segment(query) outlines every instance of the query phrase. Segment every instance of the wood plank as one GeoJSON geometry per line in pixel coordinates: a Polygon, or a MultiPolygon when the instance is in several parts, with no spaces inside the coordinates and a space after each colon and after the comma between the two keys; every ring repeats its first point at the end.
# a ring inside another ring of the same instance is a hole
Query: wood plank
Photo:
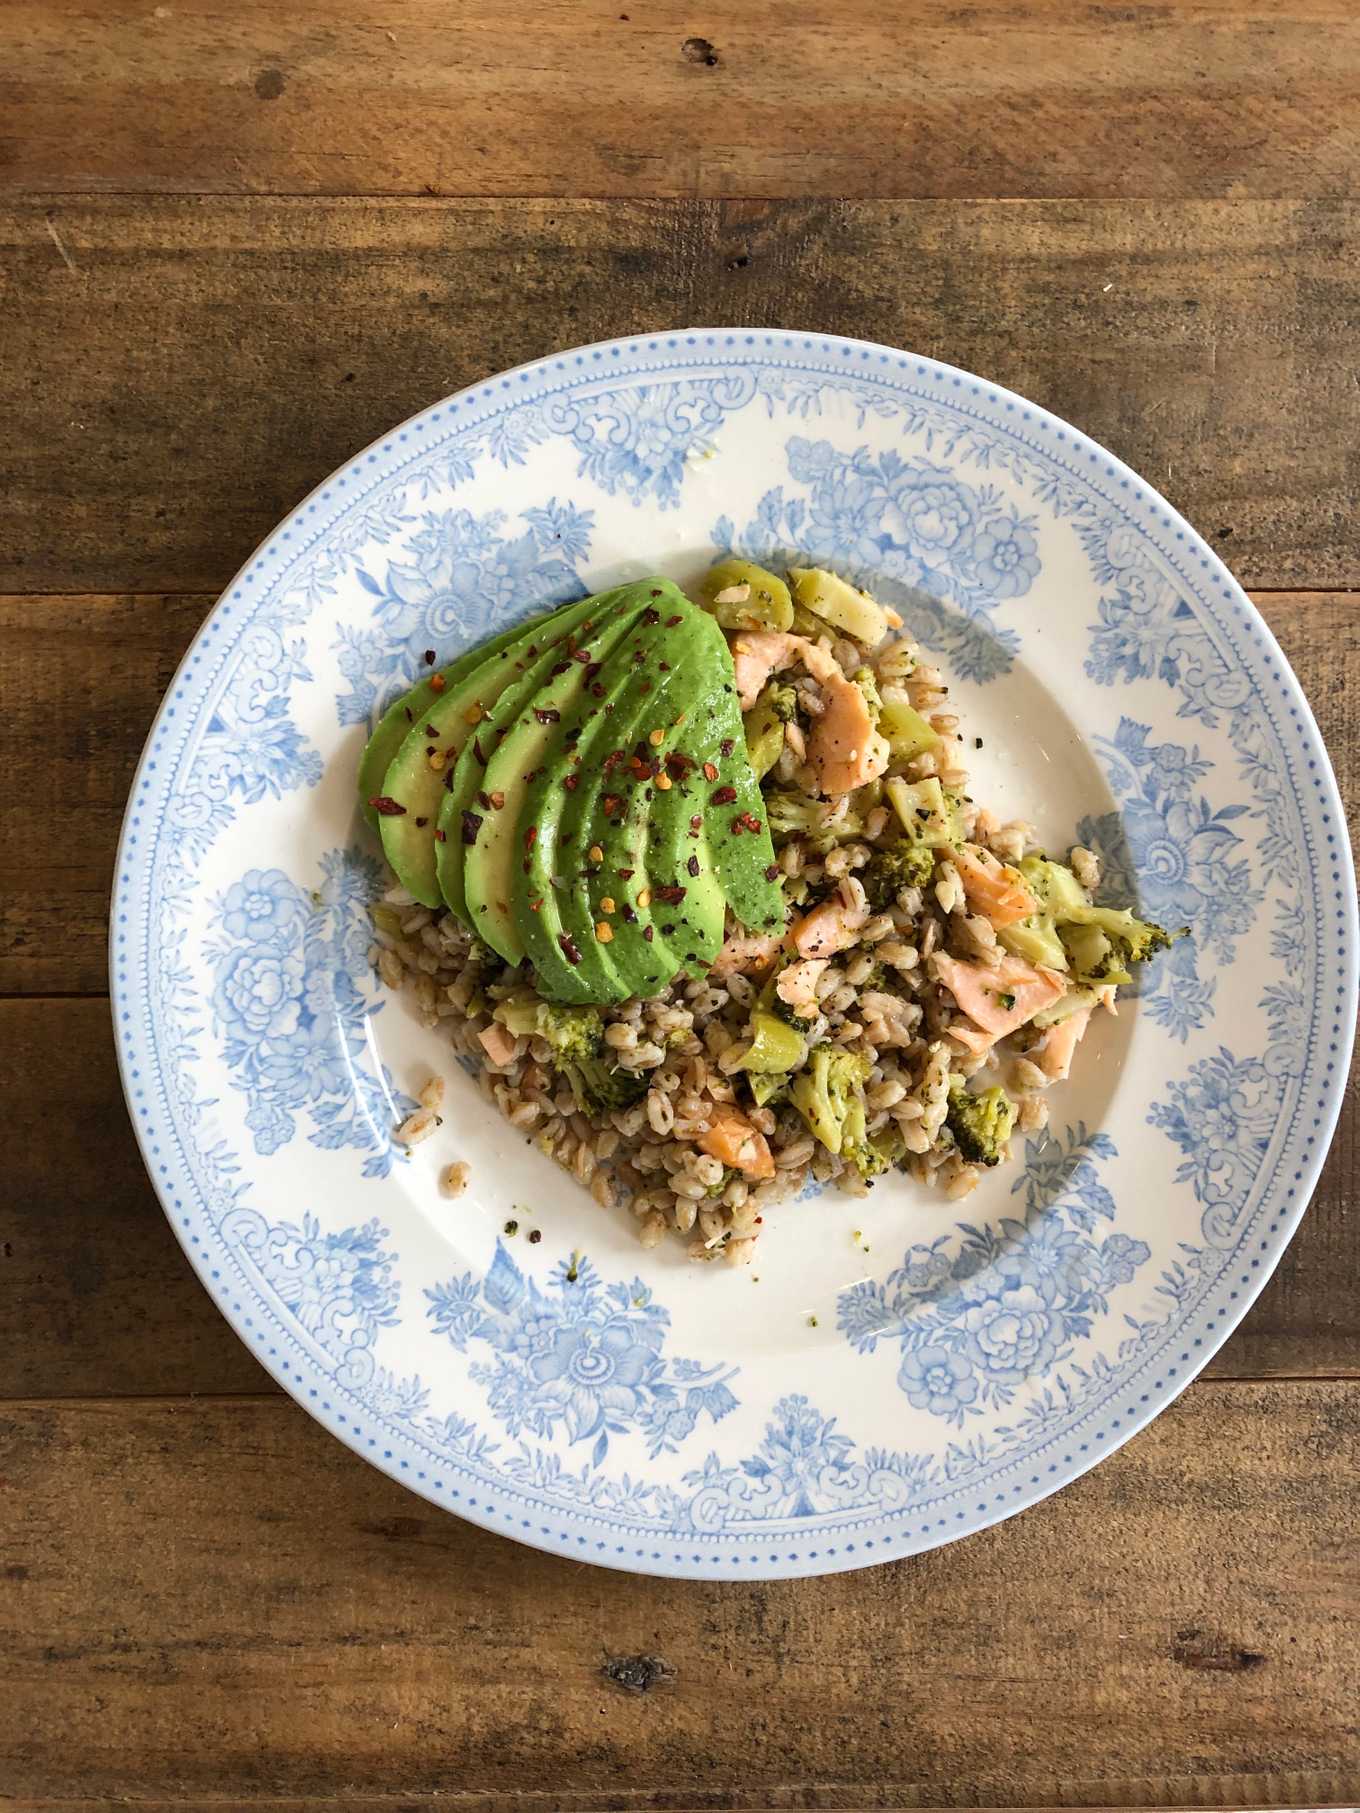
{"type": "Polygon", "coordinates": [[[0,591],[220,590],[260,536],[337,463],[412,411],[473,379],[570,343],[698,321],[760,326],[789,322],[902,344],[982,372],[1075,420],[1161,487],[1227,552],[1248,584],[1265,587],[1360,585],[1360,542],[1349,533],[1360,443],[1360,389],[1337,378],[1360,363],[1360,205],[1349,203],[670,203],[219,200],[111,198],[24,201],[0,212],[0,591]]]}
{"type": "MultiPolygon", "coordinates": [[[[0,1124],[29,1132],[9,1144],[5,1188],[0,1194],[0,1398],[119,1394],[218,1393],[273,1389],[266,1376],[202,1292],[168,1227],[143,1170],[119,1090],[106,1002],[33,999],[0,1002],[0,1124]]],[[[1360,1306],[1354,1286],[1360,1259],[1356,1180],[1360,1136],[1360,1090],[1353,1081],[1339,1134],[1310,1210],[1276,1273],[1240,1328],[1212,1363],[1211,1374],[1225,1378],[1360,1376],[1360,1306]]]]}
{"type": "MultiPolygon", "coordinates": [[[[106,920],[122,807],[142,743],[169,677],[212,601],[207,595],[29,597],[0,595],[0,678],[8,703],[0,719],[0,763],[10,782],[0,802],[0,870],[7,882],[0,894],[0,994],[102,992],[106,985],[106,920]],[[84,703],[72,707],[73,682],[77,697],[84,686],[84,703]]],[[[1290,658],[1318,717],[1353,815],[1360,806],[1360,638],[1355,634],[1356,600],[1346,594],[1272,594],[1257,599],[1290,658]]]]}
{"type": "Polygon", "coordinates": [[[255,1802],[290,1797],[445,1794],[459,1807],[543,1806],[1098,1805],[1138,1798],[1274,1803],[1302,1776],[1343,1802],[1360,1795],[1360,1573],[1351,1536],[1360,1393],[1353,1384],[1203,1385],[1089,1477],[1011,1523],[929,1556],[822,1582],[716,1584],[633,1579],[525,1551],[433,1510],[351,1456],[289,1403],[266,1399],[11,1405],[0,1416],[0,1465],[12,1504],[0,1567],[0,1748],[10,1795],[255,1802]],[[649,1692],[621,1692],[604,1667],[641,1654],[662,1658],[670,1678],[649,1692]]]}
{"type": "Polygon", "coordinates": [[[266,0],[182,0],[161,9],[91,8],[79,0],[10,0],[0,25],[5,113],[0,179],[8,190],[659,196],[1313,196],[1355,192],[1360,126],[1353,99],[1360,68],[1360,30],[1346,0],[1204,0],[1193,6],[1066,5],[1065,0],[919,1],[905,14],[888,0],[822,0],[810,9],[763,0],[697,8],[680,0],[583,8],[564,0],[506,5],[379,0],[281,10],[266,0]]]}

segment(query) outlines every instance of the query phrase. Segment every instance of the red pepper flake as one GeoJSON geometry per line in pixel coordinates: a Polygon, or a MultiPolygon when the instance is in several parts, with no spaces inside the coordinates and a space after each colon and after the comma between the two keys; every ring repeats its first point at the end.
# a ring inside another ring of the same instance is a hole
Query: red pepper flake
{"type": "Polygon", "coordinates": [[[540,651],[537,644],[530,644],[526,652],[529,658],[537,656],[540,651]]]}
{"type": "Polygon", "coordinates": [[[579,775],[575,773],[567,773],[563,778],[563,786],[568,791],[575,791],[579,785],[579,775]]]}
{"type": "Polygon", "coordinates": [[[665,758],[665,765],[673,780],[683,780],[693,765],[692,759],[677,750],[667,754],[665,758]]]}
{"type": "Polygon", "coordinates": [[[758,834],[762,828],[761,821],[748,811],[740,815],[739,821],[751,834],[758,834]]]}
{"type": "Polygon", "coordinates": [[[681,615],[677,614],[670,617],[666,620],[666,627],[671,628],[679,624],[682,620],[681,615]]]}
{"type": "Polygon", "coordinates": [[[734,745],[733,739],[727,738],[722,740],[720,747],[720,753],[725,758],[729,757],[732,753],[734,745]]]}
{"type": "Polygon", "coordinates": [[[578,648],[573,653],[573,659],[583,665],[589,666],[591,663],[591,654],[588,648],[578,648]]]}
{"type": "Polygon", "coordinates": [[[436,659],[436,655],[434,649],[426,649],[423,654],[423,660],[426,665],[433,666],[436,659]]]}
{"type": "Polygon", "coordinates": [[[696,831],[702,828],[703,821],[701,815],[695,814],[690,818],[690,825],[691,829],[696,831]]]}
{"type": "Polygon", "coordinates": [[[700,873],[700,865],[696,854],[690,857],[687,864],[687,870],[691,877],[698,877],[700,873]]]}
{"type": "Polygon", "coordinates": [[[481,816],[466,809],[461,816],[461,838],[463,845],[474,845],[483,821],[481,816]]]}
{"type": "Polygon", "coordinates": [[[711,797],[711,803],[715,805],[722,805],[734,802],[737,796],[736,787],[729,785],[725,785],[715,790],[711,797]]]}
{"type": "Polygon", "coordinates": [[[478,803],[485,810],[491,810],[491,800],[488,793],[483,790],[477,793],[476,798],[478,803]]]}
{"type": "Polygon", "coordinates": [[[590,661],[587,666],[585,675],[587,682],[593,681],[601,670],[601,663],[597,661],[590,661]]]}
{"type": "Polygon", "coordinates": [[[719,771],[717,767],[710,761],[706,761],[703,765],[702,773],[707,781],[712,782],[718,779],[719,771]]]}
{"type": "Polygon", "coordinates": [[[536,825],[531,825],[525,831],[523,835],[523,840],[526,851],[532,850],[537,840],[538,831],[536,825]]]}
{"type": "Polygon", "coordinates": [[[775,882],[778,878],[780,873],[779,866],[773,863],[765,869],[764,874],[765,879],[769,882],[775,882]]]}
{"type": "MultiPolygon", "coordinates": [[[[649,627],[661,622],[660,613],[653,608],[648,607],[642,615],[641,622],[649,627]]],[[[652,593],[653,597],[660,594],[652,593]]]]}
{"type": "Polygon", "coordinates": [[[685,887],[677,885],[656,886],[654,891],[655,897],[664,903],[671,904],[676,904],[684,898],[687,891],[685,887]]]}
{"type": "Polygon", "coordinates": [[[651,588],[649,595],[654,598],[662,596],[662,591],[658,588],[651,588]]]}
{"type": "Polygon", "coordinates": [[[440,843],[446,842],[446,832],[441,828],[436,828],[434,835],[436,841],[440,843]]]}
{"type": "Polygon", "coordinates": [[[597,683],[590,686],[590,691],[593,697],[599,699],[603,698],[604,692],[604,687],[597,683]]]}
{"type": "Polygon", "coordinates": [[[623,802],[619,795],[613,793],[604,795],[601,804],[606,817],[613,818],[622,808],[623,802]]]}
{"type": "Polygon", "coordinates": [[[568,671],[570,661],[561,661],[553,666],[550,670],[550,677],[557,677],[568,671]]]}
{"type": "Polygon", "coordinates": [[[426,734],[432,738],[438,739],[439,732],[435,726],[427,722],[425,726],[426,734]]]}
{"type": "Polygon", "coordinates": [[[654,936],[654,928],[649,924],[644,927],[642,934],[643,940],[650,944],[653,940],[654,936]]]}
{"type": "Polygon", "coordinates": [[[579,965],[582,960],[581,952],[575,942],[569,934],[563,933],[558,935],[558,943],[568,961],[574,965],[579,965]]]}
{"type": "Polygon", "coordinates": [[[541,898],[540,899],[529,903],[530,910],[536,912],[541,910],[543,902],[541,898]]]}
{"type": "Polygon", "coordinates": [[[422,828],[426,826],[429,821],[427,816],[417,816],[414,821],[417,828],[422,828]]]}
{"type": "Polygon", "coordinates": [[[368,804],[382,816],[397,816],[406,814],[407,808],[390,796],[379,795],[369,799],[368,804]]]}
{"type": "Polygon", "coordinates": [[[658,663],[659,672],[668,673],[671,671],[670,664],[663,660],[658,663]]]}
{"type": "Polygon", "coordinates": [[[480,765],[486,767],[488,759],[482,748],[479,738],[474,738],[472,746],[475,758],[480,765]]]}
{"type": "Polygon", "coordinates": [[[640,648],[634,652],[633,661],[635,665],[641,665],[645,662],[646,656],[646,651],[640,648]]]}
{"type": "Polygon", "coordinates": [[[495,790],[489,796],[491,805],[493,809],[500,809],[504,807],[505,803],[505,795],[503,791],[499,790],[495,790]]]}
{"type": "Polygon", "coordinates": [[[534,708],[534,715],[538,722],[545,725],[560,722],[560,710],[551,708],[534,708]]]}
{"type": "Polygon", "coordinates": [[[634,875],[636,871],[632,868],[618,868],[615,873],[620,877],[626,879],[631,879],[634,875]]]}

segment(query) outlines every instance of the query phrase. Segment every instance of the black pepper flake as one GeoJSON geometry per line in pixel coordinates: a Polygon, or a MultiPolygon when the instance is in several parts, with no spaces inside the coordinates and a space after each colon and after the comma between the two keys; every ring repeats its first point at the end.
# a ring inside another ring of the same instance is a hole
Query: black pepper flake
{"type": "Polygon", "coordinates": [[[663,660],[658,663],[659,672],[668,673],[671,671],[670,664],[663,660]]]}
{"type": "Polygon", "coordinates": [[[568,671],[569,665],[569,661],[561,661],[553,666],[550,670],[550,677],[557,677],[568,671]]]}
{"type": "Polygon", "coordinates": [[[582,734],[582,727],[578,725],[570,728],[564,734],[564,743],[570,744],[578,740],[582,734]]]}
{"type": "Polygon", "coordinates": [[[464,810],[461,816],[461,837],[463,844],[469,846],[475,844],[480,829],[483,821],[481,816],[469,810],[464,810]]]}
{"type": "Polygon", "coordinates": [[[597,683],[590,686],[591,695],[597,699],[602,699],[604,692],[604,687],[597,683]]]}
{"type": "Polygon", "coordinates": [[[533,1229],[528,1232],[527,1239],[530,1244],[538,1244],[542,1238],[541,1230],[537,1229],[533,1229]]]}
{"type": "Polygon", "coordinates": [[[426,826],[429,821],[427,816],[417,816],[414,821],[417,828],[422,828],[426,826]]]}
{"type": "Polygon", "coordinates": [[[368,804],[382,816],[397,816],[406,814],[407,808],[390,796],[379,795],[369,799],[368,804]]]}
{"type": "Polygon", "coordinates": [[[669,935],[674,933],[676,928],[674,923],[667,923],[662,926],[662,930],[664,934],[669,935]]]}
{"type": "Polygon", "coordinates": [[[534,708],[534,716],[539,723],[545,725],[560,722],[560,712],[557,708],[548,708],[534,708]]]}
{"type": "Polygon", "coordinates": [[[436,658],[434,649],[426,649],[423,654],[423,660],[426,665],[433,666],[436,658]]]}
{"type": "Polygon", "coordinates": [[[492,804],[490,796],[485,790],[479,790],[476,796],[477,802],[485,811],[490,811],[492,804]]]}
{"type": "Polygon", "coordinates": [[[425,726],[426,734],[432,738],[438,739],[439,732],[435,726],[427,722],[425,726]]]}
{"type": "Polygon", "coordinates": [[[444,780],[444,786],[445,790],[451,792],[454,790],[455,775],[455,770],[451,767],[446,769],[444,780]]]}
{"type": "Polygon", "coordinates": [[[676,904],[684,898],[687,891],[685,887],[673,884],[657,886],[654,891],[657,899],[668,904],[676,904]]]}
{"type": "Polygon", "coordinates": [[[519,1224],[515,1219],[509,1219],[504,1225],[504,1231],[505,1235],[512,1237],[517,1234],[519,1224]]]}
{"type": "Polygon", "coordinates": [[[474,738],[472,747],[474,755],[479,765],[486,767],[488,758],[482,748],[479,738],[474,738]]]}
{"type": "Polygon", "coordinates": [[[650,944],[653,940],[654,936],[654,929],[650,924],[644,927],[642,934],[644,941],[650,944]]]}
{"type": "Polygon", "coordinates": [[[720,754],[725,758],[731,755],[734,745],[734,740],[731,738],[724,738],[720,745],[720,754]]]}
{"type": "Polygon", "coordinates": [[[698,877],[700,873],[700,866],[697,854],[690,856],[687,865],[687,871],[691,877],[698,877]]]}
{"type": "Polygon", "coordinates": [[[711,803],[716,806],[731,803],[737,798],[736,788],[730,785],[726,785],[715,790],[711,797],[711,803]]]}
{"type": "Polygon", "coordinates": [[[408,723],[413,723],[414,719],[414,715],[410,707],[404,707],[405,716],[408,723]]]}
{"type": "Polygon", "coordinates": [[[983,740],[980,736],[974,737],[974,748],[979,750],[983,748],[983,740]]]}
{"type": "Polygon", "coordinates": [[[637,922],[637,914],[631,906],[625,905],[622,909],[622,917],[626,923],[632,924],[637,922]]]}
{"type": "Polygon", "coordinates": [[[582,960],[581,952],[570,934],[564,933],[558,935],[558,943],[568,961],[574,965],[579,965],[582,960]]]}

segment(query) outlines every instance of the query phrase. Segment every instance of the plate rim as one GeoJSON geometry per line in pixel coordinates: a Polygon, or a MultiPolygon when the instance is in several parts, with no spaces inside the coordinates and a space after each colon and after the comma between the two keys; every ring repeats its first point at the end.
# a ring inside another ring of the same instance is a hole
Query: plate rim
{"type": "Polygon", "coordinates": [[[874,341],[788,328],[684,327],[587,343],[521,363],[452,392],[394,425],[338,465],[286,512],[251,552],[208,612],[164,691],[129,786],[115,862],[109,925],[109,989],[120,1081],[145,1168],[170,1227],[219,1312],[288,1396],[354,1453],[440,1508],[535,1548],[631,1573],[684,1578],[763,1579],[805,1577],[847,1571],[943,1546],[1006,1520],[1072,1483],[1142,1430],[1188,1387],[1236,1329],[1273,1274],[1311,1201],[1331,1146],[1345,1094],[1360,993],[1360,918],[1345,807],[1324,740],[1302,687],[1268,624],[1221,558],[1155,487],[1079,427],[1007,387],[941,360],[874,341]],[[829,1551],[759,1556],[759,1566],[744,1564],[745,1533],[683,1539],[678,1531],[649,1539],[669,1547],[718,1545],[713,1553],[688,1556],[617,1547],[571,1531],[576,1514],[564,1506],[551,1507],[557,1530],[463,1495],[416,1474],[394,1450],[366,1453],[329,1403],[307,1401],[288,1366],[247,1335],[250,1319],[212,1272],[208,1257],[174,1213],[152,1162],[155,1140],[133,1100],[133,1063],[115,928],[136,876],[151,855],[131,856],[130,829],[154,751],[173,711],[172,702],[233,592],[271,556],[282,556],[285,533],[328,488],[379,457],[386,444],[485,392],[522,385],[526,397],[534,376],[568,367],[688,345],[704,345],[717,365],[758,363],[759,348],[829,349],[916,369],[986,393],[1069,438],[1073,451],[1097,453],[1139,504],[1157,509],[1228,598],[1262,646],[1286,701],[1297,712],[1301,749],[1317,763],[1313,780],[1321,797],[1311,811],[1335,824],[1344,928],[1343,1024],[1331,1083],[1309,1076],[1321,1114],[1315,1140],[1259,1269],[1186,1359],[1166,1368],[1168,1376],[1112,1435],[1102,1431],[1093,1451],[1051,1469],[1052,1476],[994,1506],[982,1504],[953,1528],[904,1536],[895,1531],[862,1543],[838,1543],[829,1551]],[[731,361],[732,354],[749,347],[757,357],[731,361]]]}

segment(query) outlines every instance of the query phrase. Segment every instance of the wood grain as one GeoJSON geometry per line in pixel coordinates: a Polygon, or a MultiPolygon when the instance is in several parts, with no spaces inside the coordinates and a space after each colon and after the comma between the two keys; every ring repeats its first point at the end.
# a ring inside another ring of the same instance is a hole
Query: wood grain
{"type": "Polygon", "coordinates": [[[1091,1475],[1022,1518],[942,1551],[845,1579],[720,1585],[630,1578],[527,1552],[430,1508],[356,1459],[284,1400],[9,1405],[0,1412],[0,1468],[11,1503],[0,1562],[0,1754],[10,1795],[254,1800],[288,1796],[452,1793],[459,1808],[501,1807],[522,1792],[538,1806],[1078,1805],[1148,1798],[1148,1786],[1189,1777],[1194,1801],[1249,1798],[1295,1775],[1351,1799],[1360,1788],[1360,1574],[1351,1534],[1360,1394],[1339,1384],[1203,1385],[1091,1475]],[[648,1653],[664,1660],[672,1679],[640,1694],[613,1687],[604,1665],[648,1653]]]}
{"type": "Polygon", "coordinates": [[[824,0],[810,9],[779,0],[734,0],[723,7],[668,0],[602,5],[367,0],[281,9],[265,0],[183,0],[156,8],[90,7],[77,0],[11,0],[0,17],[4,118],[0,181],[10,192],[118,190],[224,193],[677,196],[1313,196],[1355,192],[1360,156],[1360,28],[1346,0],[1204,0],[1193,6],[1005,0],[987,6],[944,0],[824,0]]]}
{"type": "Polygon", "coordinates": [[[1166,492],[1258,588],[1360,585],[1360,540],[1350,531],[1360,458],[1360,390],[1346,375],[1360,364],[1360,203],[663,203],[106,199],[24,200],[0,212],[0,590],[16,593],[219,590],[276,520],[346,457],[409,413],[482,375],[580,341],[686,324],[791,325],[873,337],[941,357],[1009,385],[1082,425],[1166,492]]]}
{"type": "MultiPolygon", "coordinates": [[[[273,1390],[267,1378],[200,1288],[172,1235],[145,1175],[121,1099],[106,1002],[32,999],[0,1002],[0,1124],[41,1133],[11,1142],[0,1200],[0,1398],[84,1395],[207,1393],[273,1390]]],[[[1360,1126],[1360,1091],[1353,1085],[1327,1166],[1305,1221],[1261,1298],[1210,1367],[1214,1377],[1360,1376],[1360,1307],[1354,1282],[1360,1263],[1360,1218],[1356,1189],[1360,1126]]]]}

